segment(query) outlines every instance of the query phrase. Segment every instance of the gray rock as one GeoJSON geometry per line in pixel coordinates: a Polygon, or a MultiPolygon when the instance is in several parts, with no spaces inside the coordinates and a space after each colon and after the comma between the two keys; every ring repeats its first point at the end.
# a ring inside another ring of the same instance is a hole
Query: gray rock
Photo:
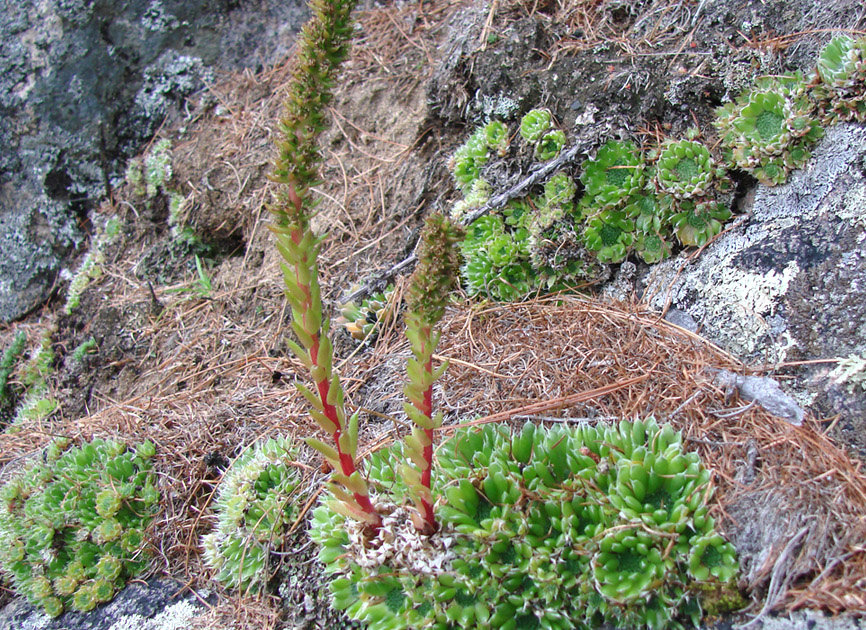
{"type": "Polygon", "coordinates": [[[744,400],[753,401],[774,415],[787,420],[792,424],[800,426],[805,416],[804,410],[797,404],[795,400],[784,392],[776,380],[766,377],[746,376],[734,373],[727,370],[719,370],[714,379],[715,384],[727,389],[736,389],[744,400]]]}
{"type": "Polygon", "coordinates": [[[189,627],[192,618],[203,611],[203,606],[191,595],[175,597],[179,590],[178,582],[164,579],[151,579],[146,583],[132,582],[110,602],[87,613],[68,612],[54,619],[42,614],[19,597],[0,611],[0,630],[179,630],[189,627]]]}
{"type": "Polygon", "coordinates": [[[655,265],[645,280],[654,307],[662,309],[667,295],[672,306],[687,313],[700,324],[702,334],[747,362],[765,364],[826,359],[831,362],[801,368],[791,390],[800,405],[807,406],[817,415],[843,414],[836,427],[837,437],[866,457],[866,396],[863,391],[834,384],[828,377],[834,358],[866,353],[866,128],[861,125],[832,126],[813,152],[813,158],[804,170],[795,171],[787,184],[773,188],[758,185],[744,209],[748,216],[707,248],[697,259],[689,263],[680,258],[655,265]]]}
{"type": "Polygon", "coordinates": [[[302,0],[258,0],[242,3],[231,0],[134,0],[120,4],[109,0],[4,0],[0,16],[0,173],[0,322],[20,318],[48,298],[62,265],[85,241],[87,212],[123,174],[126,162],[167,118],[179,117],[183,99],[214,78],[214,70],[230,70],[276,62],[286,54],[296,32],[308,16],[302,0]]]}

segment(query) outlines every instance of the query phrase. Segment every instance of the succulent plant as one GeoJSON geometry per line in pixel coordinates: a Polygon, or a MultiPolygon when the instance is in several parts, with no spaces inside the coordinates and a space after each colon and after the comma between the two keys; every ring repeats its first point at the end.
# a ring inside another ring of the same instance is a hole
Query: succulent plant
{"type": "Polygon", "coordinates": [[[159,498],[150,460],[156,452],[153,444],[145,441],[131,451],[123,443],[96,439],[79,447],[66,450],[69,441],[60,437],[47,446],[44,456],[24,469],[0,488],[0,570],[10,578],[16,590],[51,616],[57,616],[66,609],[89,610],[108,600],[145,566],[145,530],[155,512],[159,498]]]}
{"type": "Polygon", "coordinates": [[[359,341],[363,341],[369,338],[374,338],[381,326],[385,326],[392,320],[396,313],[396,304],[392,303],[393,286],[389,286],[384,292],[375,292],[363,300],[360,305],[350,302],[340,305],[341,315],[337,318],[336,323],[340,324],[353,338],[359,341]]]}
{"type": "Polygon", "coordinates": [[[625,259],[634,240],[634,222],[626,216],[623,211],[604,211],[589,219],[584,230],[584,238],[587,249],[596,253],[599,262],[606,263],[617,263],[625,259]]]}
{"type": "Polygon", "coordinates": [[[646,171],[644,157],[633,142],[627,141],[608,140],[598,151],[594,159],[588,159],[583,163],[581,178],[585,191],[581,204],[589,215],[598,211],[615,208],[634,195],[638,194],[643,188],[646,182],[646,171]]]}
{"type": "Polygon", "coordinates": [[[547,207],[560,207],[566,210],[572,210],[574,199],[576,192],[576,185],[573,179],[565,173],[560,172],[553,175],[544,185],[544,195],[543,199],[544,203],[547,207]]]}
{"type": "Polygon", "coordinates": [[[515,229],[527,227],[533,214],[533,205],[527,198],[516,198],[510,200],[502,210],[505,224],[515,229]]]}
{"type": "Polygon", "coordinates": [[[497,214],[489,214],[481,217],[466,228],[466,237],[461,246],[465,262],[460,270],[469,295],[485,295],[498,300],[515,300],[526,296],[533,289],[532,274],[524,244],[527,238],[525,229],[519,229],[515,232],[508,230],[501,216],[497,214]]]}
{"type": "Polygon", "coordinates": [[[535,148],[535,157],[540,161],[546,161],[554,158],[559,155],[566,143],[566,138],[565,133],[561,130],[554,130],[546,133],[540,138],[535,148]]]}
{"type": "Polygon", "coordinates": [[[833,38],[820,53],[817,65],[818,83],[813,87],[812,96],[818,101],[825,124],[848,121],[866,122],[866,37],[855,39],[845,35],[833,38]]]}
{"type": "Polygon", "coordinates": [[[288,439],[280,437],[257,443],[246,450],[225,473],[220,483],[213,507],[217,519],[214,531],[201,538],[205,562],[215,573],[216,579],[228,587],[251,591],[261,590],[271,577],[271,552],[280,550],[296,515],[297,493],[300,476],[292,463],[297,455],[297,450],[288,439]]]}
{"type": "Polygon", "coordinates": [[[483,128],[484,140],[488,148],[496,152],[500,157],[506,155],[509,144],[509,135],[507,127],[501,122],[495,120],[486,124],[483,128]]]}
{"type": "Polygon", "coordinates": [[[528,143],[534,144],[541,140],[544,135],[552,127],[552,117],[550,111],[545,109],[532,109],[523,116],[520,123],[519,132],[522,138],[528,143]]]}
{"type": "Polygon", "coordinates": [[[704,197],[708,196],[715,182],[723,173],[722,169],[716,168],[715,163],[707,148],[699,142],[692,140],[673,141],[668,139],[659,149],[656,165],[656,184],[659,190],[679,200],[704,197]]]}
{"type": "Polygon", "coordinates": [[[761,80],[753,88],[742,95],[735,101],[716,110],[717,118],[715,124],[721,133],[723,151],[727,160],[733,165],[751,173],[763,183],[771,186],[784,183],[790,170],[802,167],[810,156],[807,148],[821,137],[823,130],[814,116],[814,106],[805,93],[805,84],[798,74],[761,80]]]}
{"type": "Polygon", "coordinates": [[[418,264],[409,282],[407,293],[406,335],[413,355],[406,366],[409,379],[404,391],[408,400],[403,409],[413,423],[412,433],[405,438],[403,452],[406,459],[400,469],[401,477],[416,508],[412,516],[413,523],[418,531],[430,535],[439,528],[433,510],[432,482],[434,430],[443,424],[442,412],[433,413],[433,384],[447,368],[447,361],[437,368],[433,369],[433,356],[441,334],[435,328],[443,316],[452,292],[458,283],[460,261],[456,246],[464,237],[464,230],[439,214],[432,214],[426,220],[418,247],[418,264]]]}
{"type": "Polygon", "coordinates": [[[331,575],[332,604],[374,630],[429,627],[440,629],[537,628],[561,630],[602,626],[674,629],[699,622],[703,593],[729,587],[738,567],[733,549],[717,532],[706,502],[713,496],[709,476],[696,454],[685,451],[680,434],[649,419],[608,426],[541,429],[529,423],[514,435],[504,426],[486,425],[480,430],[462,429],[438,450],[438,465],[433,487],[440,497],[436,510],[442,529],[431,537],[421,537],[405,524],[406,514],[400,506],[406,492],[393,470],[402,457],[401,446],[374,454],[370,462],[370,478],[380,478],[378,505],[389,505],[380,537],[366,540],[345,518],[323,506],[315,509],[311,534],[320,547],[320,558],[331,575]]]}
{"type": "Polygon", "coordinates": [[[470,190],[474,181],[480,177],[480,169],[489,159],[490,147],[487,140],[486,127],[480,127],[456,150],[450,162],[453,177],[464,193],[470,190]]]}
{"type": "Polygon", "coordinates": [[[459,222],[464,220],[465,215],[471,211],[481,207],[488,202],[490,194],[490,186],[488,182],[482,178],[478,177],[477,179],[473,180],[468,189],[464,190],[464,198],[456,202],[452,208],[450,215],[452,221],[459,222]]]}
{"type": "Polygon", "coordinates": [[[650,233],[658,233],[666,229],[669,224],[669,218],[670,203],[666,203],[654,193],[648,192],[641,192],[629,198],[623,210],[626,215],[635,221],[635,228],[637,232],[650,233]]]}
{"type": "Polygon", "coordinates": [[[678,207],[679,211],[670,218],[679,240],[684,246],[696,246],[701,247],[713,237],[721,232],[722,223],[731,217],[731,212],[724,206],[716,202],[690,202],[682,202],[678,207]]]}
{"type": "Polygon", "coordinates": [[[570,214],[547,228],[531,232],[527,241],[530,261],[539,288],[549,291],[568,290],[594,279],[600,275],[599,267],[593,257],[585,248],[581,229],[574,216],[570,214]]]}
{"type": "Polygon", "coordinates": [[[639,231],[633,245],[633,249],[645,263],[654,264],[671,256],[671,246],[663,235],[656,233],[650,233],[639,231]]]}

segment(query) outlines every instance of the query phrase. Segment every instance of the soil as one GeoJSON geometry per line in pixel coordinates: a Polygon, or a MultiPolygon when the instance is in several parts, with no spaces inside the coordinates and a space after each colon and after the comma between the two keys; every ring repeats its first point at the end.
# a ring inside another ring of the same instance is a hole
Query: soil
{"type": "MultiPolygon", "coordinates": [[[[0,333],[3,349],[19,329],[32,340],[52,325],[56,362],[48,387],[60,404],[56,413],[0,435],[0,480],[57,434],[82,439],[109,435],[133,441],[154,440],[165,509],[152,529],[153,572],[170,576],[190,590],[210,588],[197,543],[213,522],[207,509],[222,470],[253,440],[275,434],[307,436],[316,430],[291,382],[307,378],[285,343],[290,321],[280,285],[279,259],[266,228],[272,189],[268,180],[281,104],[292,63],[287,61],[257,73],[236,74],[189,101],[189,118],[160,133],[172,141],[173,177],[157,195],[146,200],[124,185],[98,211],[122,221],[122,236],[107,249],[103,275],[84,291],[79,308],[65,315],[61,298],[0,333]],[[197,239],[179,241],[169,222],[170,193],[185,199],[173,223],[188,228],[197,239]],[[73,361],[72,350],[92,337],[99,351],[73,361]],[[195,260],[201,262],[212,288],[203,291],[195,260]]],[[[324,156],[317,228],[329,231],[321,253],[322,295],[332,305],[355,284],[376,276],[411,253],[421,221],[431,210],[446,210],[456,195],[446,163],[448,156],[489,109],[514,101],[518,112],[545,105],[589,155],[603,137],[629,134],[647,140],[680,134],[694,124],[712,141],[711,111],[758,74],[805,68],[827,37],[824,28],[863,28],[863,9],[860,0],[775,2],[695,2],[598,0],[573,3],[511,1],[484,5],[439,0],[421,3],[396,3],[360,11],[358,37],[331,109],[331,126],[321,138],[324,156]]],[[[524,342],[545,347],[562,313],[541,318],[462,298],[448,312],[441,354],[452,357],[453,371],[441,392],[450,422],[561,397],[625,378],[632,358],[628,320],[641,309],[634,305],[609,306],[589,296],[586,308],[618,324],[602,334],[588,316],[582,334],[623,341],[621,366],[584,382],[563,372],[555,390],[545,389],[546,373],[529,371],[519,387],[471,380],[510,369],[502,354],[517,329],[534,331],[524,342]],[[474,338],[487,323],[497,331],[474,338]],[[466,386],[467,399],[453,394],[466,386]]],[[[227,592],[196,624],[196,628],[355,627],[327,607],[321,571],[303,534],[284,550],[277,594],[253,600],[227,592]]],[[[349,399],[365,414],[362,442],[372,449],[391,440],[399,427],[401,374],[408,348],[396,326],[360,347],[343,331],[335,331],[338,364],[349,399]]],[[[603,417],[652,412],[708,414],[683,391],[658,399],[656,390],[636,388],[620,399],[554,405],[540,416],[603,417]]],[[[704,366],[734,366],[737,362],[643,313],[640,328],[662,348],[692,349],[700,355],[679,373],[688,384],[700,383],[704,366]]],[[[782,609],[798,600],[821,607],[825,601],[802,585],[819,572],[820,558],[799,576],[797,596],[777,600],[782,609]]],[[[552,348],[571,357],[573,374],[604,359],[604,347],[573,355],[568,338],[552,348]]],[[[311,468],[305,481],[312,491],[325,479],[312,452],[303,451],[301,462],[311,468]]],[[[699,445],[736,473],[732,457],[746,458],[744,436],[736,453],[699,445]]],[[[697,384],[717,410],[736,406],[723,393],[697,384]]],[[[697,430],[692,438],[724,444],[727,429],[697,430]]],[[[766,572],[744,586],[760,601],[770,577],[766,572]]],[[[848,599],[842,609],[866,611],[866,603],[848,599]]],[[[863,576],[839,576],[839,590],[863,576]]],[[[810,430],[820,434],[821,418],[811,418],[810,430]]],[[[677,367],[679,351],[664,360],[677,367]]],[[[766,421],[786,436],[789,428],[766,421]]]]}

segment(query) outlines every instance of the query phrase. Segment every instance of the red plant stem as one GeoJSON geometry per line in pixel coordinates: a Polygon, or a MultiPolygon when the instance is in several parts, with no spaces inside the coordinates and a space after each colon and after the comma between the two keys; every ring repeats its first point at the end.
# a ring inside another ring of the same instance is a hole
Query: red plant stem
{"type": "MultiPolygon", "coordinates": [[[[330,385],[329,379],[325,378],[315,384],[323,406],[323,414],[335,425],[335,431],[332,436],[338,454],[341,471],[347,478],[357,471],[354,461],[351,454],[343,452],[340,443],[343,427],[339,419],[335,406],[327,403],[330,385]]],[[[365,513],[375,516],[375,521],[370,525],[374,533],[378,531],[382,524],[381,518],[371,501],[368,495],[354,492],[353,496],[358,505],[365,513]]],[[[311,334],[312,344],[309,350],[311,364],[318,367],[319,339],[318,333],[311,334]]],[[[305,295],[306,301],[303,316],[306,324],[306,314],[311,306],[312,299],[309,285],[302,284],[296,267],[295,272],[298,283],[305,295]]],[[[291,236],[295,243],[299,243],[303,237],[303,232],[299,229],[294,229],[291,236]]],[[[294,189],[290,186],[290,194],[294,194],[294,189]]]]}
{"type": "MultiPolygon", "coordinates": [[[[421,472],[421,482],[424,487],[431,490],[433,451],[433,429],[423,429],[426,435],[429,443],[423,448],[423,457],[426,463],[426,467],[421,472]]],[[[432,384],[424,393],[422,402],[418,408],[427,418],[432,418],[432,384]]],[[[424,510],[424,519],[434,533],[438,528],[436,524],[435,517],[432,504],[422,498],[422,503],[424,510]]],[[[432,373],[432,357],[425,366],[425,370],[429,373],[432,373]]],[[[429,327],[424,331],[429,333],[429,327]]],[[[431,336],[427,334],[427,340],[431,336]]]]}
{"type": "MultiPolygon", "coordinates": [[[[338,455],[342,473],[348,477],[357,471],[356,467],[351,454],[343,452],[339,442],[342,434],[342,428],[335,407],[327,402],[330,384],[326,378],[316,384],[324,409],[324,414],[336,427],[333,437],[338,455]]],[[[364,512],[375,516],[375,521],[371,526],[375,533],[381,526],[381,518],[372,503],[368,495],[355,492],[352,496],[364,512]]],[[[311,348],[311,360],[315,366],[317,360],[311,348]]],[[[314,336],[314,347],[317,351],[318,338],[314,336]]]]}

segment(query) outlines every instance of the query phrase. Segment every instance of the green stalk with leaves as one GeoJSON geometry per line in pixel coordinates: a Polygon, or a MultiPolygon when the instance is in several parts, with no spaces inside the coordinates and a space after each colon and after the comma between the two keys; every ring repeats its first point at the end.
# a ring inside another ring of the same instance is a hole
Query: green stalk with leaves
{"type": "Polygon", "coordinates": [[[328,337],[329,323],[323,314],[318,274],[318,256],[322,239],[313,233],[310,224],[316,205],[310,190],[319,181],[319,168],[322,158],[316,140],[325,125],[325,111],[333,96],[332,90],[340,65],[346,57],[353,28],[351,14],[355,0],[311,0],[312,17],[301,33],[296,67],[290,85],[280,129],[282,133],[272,179],[282,186],[275,203],[270,207],[274,220],[270,227],[276,238],[276,245],[285,262],[283,268],[286,297],[292,309],[292,326],[299,342],[289,341],[290,347],[310,372],[315,385],[315,391],[298,384],[299,389],[312,406],[311,415],[323,430],[331,436],[334,447],[310,437],[307,442],[323,455],[336,471],[332,477],[331,491],[335,497],[334,510],[366,523],[374,532],[381,526],[381,518],[372,504],[366,484],[356,467],[357,439],[357,415],[347,419],[339,376],[333,369],[333,349],[328,337]]]}
{"type": "Polygon", "coordinates": [[[406,334],[410,342],[413,358],[409,360],[407,368],[409,380],[405,390],[409,402],[404,405],[404,409],[415,425],[411,433],[405,440],[404,453],[407,459],[401,467],[401,474],[418,512],[412,516],[417,531],[430,535],[438,529],[434,515],[431,488],[433,453],[433,432],[442,425],[442,412],[433,414],[432,397],[433,384],[447,368],[447,361],[434,371],[432,363],[433,355],[441,334],[434,328],[441,319],[451,291],[459,278],[460,261],[456,246],[464,237],[463,229],[437,213],[428,218],[417,252],[418,260],[417,268],[410,281],[407,297],[406,334]]]}

